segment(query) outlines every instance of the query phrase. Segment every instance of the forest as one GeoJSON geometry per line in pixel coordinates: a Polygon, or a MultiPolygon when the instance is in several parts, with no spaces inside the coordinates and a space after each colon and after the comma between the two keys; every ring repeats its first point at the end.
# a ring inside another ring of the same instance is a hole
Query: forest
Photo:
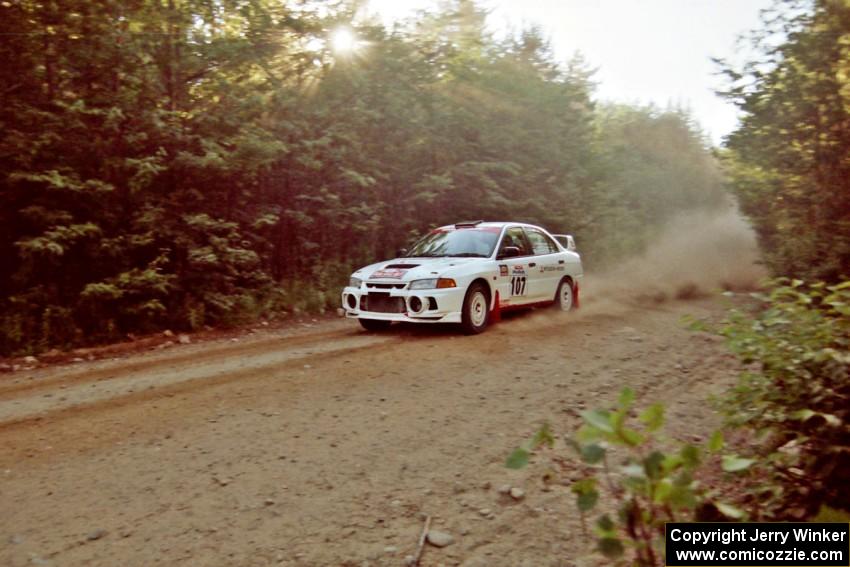
{"type": "Polygon", "coordinates": [[[724,198],[720,168],[704,136],[685,110],[596,104],[592,69],[578,56],[565,64],[556,60],[542,31],[530,27],[503,38],[487,32],[485,12],[470,0],[456,0],[390,29],[367,19],[355,19],[355,3],[205,0],[9,2],[0,5],[0,85],[0,258],[0,355],[123,339],[127,334],[236,324],[286,313],[336,308],[339,289],[354,266],[390,256],[431,227],[470,218],[529,221],[575,235],[591,268],[637,251],[675,211],[720,204],[724,198]],[[331,35],[342,28],[357,39],[352,50],[335,50],[331,35]]]}
{"type": "Polygon", "coordinates": [[[726,141],[723,157],[730,186],[756,230],[765,262],[773,274],[815,281],[837,282],[850,276],[850,4],[828,0],[780,0],[763,18],[763,26],[746,37],[756,56],[742,66],[733,66],[721,61],[728,88],[720,94],[739,108],[742,117],[740,125],[726,141]]]}
{"type": "Polygon", "coordinates": [[[452,0],[391,28],[358,15],[358,3],[264,0],[22,0],[0,4],[0,259],[0,354],[16,354],[124,339],[128,334],[234,325],[265,317],[336,308],[339,288],[353,267],[392,255],[431,227],[464,219],[521,220],[575,235],[587,267],[595,269],[642,250],[668,220],[682,210],[723,206],[730,187],[755,225],[769,265],[777,273],[835,280],[847,270],[850,243],[848,174],[847,8],[825,0],[803,14],[798,0],[785,0],[790,42],[742,70],[727,65],[728,97],[745,113],[741,126],[721,149],[714,148],[685,109],[615,105],[596,101],[592,68],[579,56],[558,62],[543,31],[531,27],[500,37],[487,30],[485,10],[471,0],[452,0]],[[341,29],[351,34],[353,45],[341,51],[332,39],[341,29]]]}

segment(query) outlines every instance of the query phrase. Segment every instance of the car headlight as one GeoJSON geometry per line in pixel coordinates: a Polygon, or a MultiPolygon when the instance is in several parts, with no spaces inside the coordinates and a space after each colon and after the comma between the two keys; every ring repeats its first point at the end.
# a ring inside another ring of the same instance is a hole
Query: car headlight
{"type": "Polygon", "coordinates": [[[447,278],[433,278],[429,279],[415,280],[411,282],[409,289],[414,290],[452,288],[456,287],[456,283],[453,279],[447,278]]]}
{"type": "Polygon", "coordinates": [[[362,283],[361,279],[355,277],[351,277],[349,281],[349,287],[353,287],[358,288],[360,287],[362,283]]]}
{"type": "Polygon", "coordinates": [[[409,289],[413,290],[434,289],[437,284],[437,278],[433,278],[431,279],[427,279],[415,280],[410,283],[409,289]]]}

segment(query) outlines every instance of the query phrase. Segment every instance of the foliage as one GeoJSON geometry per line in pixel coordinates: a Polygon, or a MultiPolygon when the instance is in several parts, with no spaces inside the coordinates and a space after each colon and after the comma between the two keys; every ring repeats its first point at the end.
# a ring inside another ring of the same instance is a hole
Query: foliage
{"type": "Polygon", "coordinates": [[[850,133],[850,3],[831,0],[778,0],[774,9],[766,14],[763,27],[750,37],[755,57],[741,68],[723,64],[730,86],[723,94],[739,108],[742,114],[741,125],[727,140],[724,160],[732,189],[739,199],[743,212],[751,219],[760,241],[766,263],[775,275],[836,282],[850,271],[850,133]],[[776,37],[785,38],[777,45],[776,37]]]}
{"type": "Polygon", "coordinates": [[[757,438],[766,439],[755,456],[760,462],[759,468],[766,479],[753,489],[753,498],[760,502],[760,515],[766,518],[797,518],[814,516],[823,504],[850,512],[850,500],[846,488],[847,472],[850,468],[850,280],[837,285],[806,284],[799,280],[782,279],[775,282],[769,293],[756,295],[763,307],[755,316],[734,311],[722,331],[732,349],[748,367],[737,386],[725,398],[722,405],[733,425],[754,429],[757,438]]]}
{"type": "Polygon", "coordinates": [[[545,445],[551,447],[554,445],[554,438],[548,424],[544,424],[533,437],[524,444],[513,451],[506,461],[506,467],[513,469],[521,469],[528,465],[532,452],[536,449],[545,445]]]}
{"type": "MultiPolygon", "coordinates": [[[[717,430],[702,447],[676,443],[660,434],[664,421],[664,407],[657,403],[639,412],[633,409],[634,392],[624,388],[615,409],[583,412],[584,423],[571,443],[585,465],[585,476],[571,485],[582,518],[601,503],[616,503],[618,515],[600,514],[595,525],[599,551],[609,559],[639,565],[663,565],[664,522],[682,521],[779,520],[817,518],[844,518],[850,509],[846,488],[846,475],[850,459],[850,281],[832,285],[779,278],[766,293],[752,295],[762,303],[756,315],[733,310],[719,330],[746,368],[737,386],[724,395],[721,406],[727,415],[729,431],[740,438],[741,454],[722,454],[725,436],[717,430]],[[711,472],[711,460],[727,475],[725,483],[710,491],[699,480],[711,472]]],[[[548,425],[509,457],[507,467],[526,467],[534,450],[554,442],[548,425]]],[[[572,464],[555,457],[565,470],[572,464]]],[[[693,327],[706,330],[706,325],[696,322],[693,327]]]]}
{"type": "Polygon", "coordinates": [[[424,16],[388,29],[374,22],[353,19],[357,4],[247,0],[243,2],[72,0],[60,3],[25,0],[0,5],[0,131],[0,355],[114,339],[133,332],[233,324],[272,312],[332,309],[350,268],[387,257],[428,228],[463,218],[517,219],[576,234],[589,267],[638,250],[657,227],[678,210],[706,205],[723,192],[708,147],[685,113],[647,108],[596,109],[591,73],[580,59],[557,63],[539,30],[528,29],[501,40],[486,33],[486,13],[470,0],[452,0],[424,16]],[[363,40],[361,50],[335,54],[325,34],[345,24],[363,40]]]}
{"type": "MultiPolygon", "coordinates": [[[[624,387],[614,410],[590,410],[582,414],[584,423],[570,443],[583,463],[584,477],[572,483],[571,488],[584,523],[587,514],[598,507],[606,508],[609,503],[616,503],[617,513],[613,516],[606,512],[599,513],[594,526],[598,551],[613,563],[645,566],[664,566],[665,522],[738,520],[745,517],[745,511],[719,499],[717,494],[704,488],[698,477],[699,469],[707,459],[717,457],[724,446],[723,435],[718,431],[702,446],[672,441],[661,434],[665,419],[663,405],[655,403],[637,413],[633,406],[635,396],[632,390],[624,387]]],[[[552,435],[546,426],[527,443],[513,452],[506,463],[509,468],[521,468],[528,464],[531,451],[544,445],[552,446],[552,435]]],[[[750,468],[754,461],[731,455],[721,455],[722,470],[727,473],[739,473],[750,468]]],[[[556,458],[564,469],[574,469],[573,463],[556,458]]]]}

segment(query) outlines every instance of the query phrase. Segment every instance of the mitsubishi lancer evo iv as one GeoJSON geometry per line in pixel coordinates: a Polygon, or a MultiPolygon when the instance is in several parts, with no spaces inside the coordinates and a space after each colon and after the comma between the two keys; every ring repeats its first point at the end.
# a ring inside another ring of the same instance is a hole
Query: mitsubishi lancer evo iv
{"type": "Polygon", "coordinates": [[[397,259],[369,265],[354,272],[342,293],[342,305],[347,318],[356,318],[365,329],[372,331],[383,330],[395,322],[430,323],[458,323],[467,334],[481,333],[504,310],[552,304],[564,312],[579,307],[579,282],[584,272],[579,254],[562,246],[545,229],[524,223],[472,221],[445,226],[433,230],[397,259]]]}

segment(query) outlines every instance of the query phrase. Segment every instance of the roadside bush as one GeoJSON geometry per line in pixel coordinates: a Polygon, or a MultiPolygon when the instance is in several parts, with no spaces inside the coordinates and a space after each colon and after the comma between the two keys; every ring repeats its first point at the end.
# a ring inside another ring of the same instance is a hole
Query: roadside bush
{"type": "Polygon", "coordinates": [[[748,367],[737,385],[722,401],[730,425],[753,429],[758,440],[754,456],[762,461],[758,468],[765,481],[751,491],[751,497],[761,502],[760,513],[764,519],[802,518],[814,516],[825,502],[837,509],[850,510],[850,492],[846,490],[847,472],[850,468],[850,281],[831,286],[822,283],[808,284],[798,280],[777,279],[767,294],[754,294],[764,308],[754,315],[733,311],[721,332],[727,339],[729,346],[748,367]]]}
{"type": "MultiPolygon", "coordinates": [[[[813,518],[822,521],[846,521],[850,507],[850,495],[845,488],[850,462],[850,281],[832,286],[782,279],[774,281],[768,293],[752,295],[763,305],[754,315],[733,309],[719,331],[746,367],[737,385],[720,399],[729,430],[736,435],[736,447],[751,442],[749,454],[720,454],[724,447],[723,433],[716,431],[703,446],[678,442],[663,435],[664,407],[656,403],[637,413],[633,408],[634,392],[624,388],[614,409],[583,412],[584,423],[570,443],[583,462],[581,478],[570,485],[583,519],[603,501],[605,509],[616,505],[617,514],[601,513],[595,518],[596,549],[613,563],[649,566],[664,565],[665,522],[800,519],[813,518]],[[711,489],[705,480],[719,481],[711,489]]],[[[506,466],[520,469],[528,464],[532,453],[556,443],[548,425],[509,456],[506,466]]],[[[574,468],[574,461],[554,453],[551,460],[566,470],[574,468]]],[[[694,322],[694,329],[706,330],[705,324],[694,322]]]]}

